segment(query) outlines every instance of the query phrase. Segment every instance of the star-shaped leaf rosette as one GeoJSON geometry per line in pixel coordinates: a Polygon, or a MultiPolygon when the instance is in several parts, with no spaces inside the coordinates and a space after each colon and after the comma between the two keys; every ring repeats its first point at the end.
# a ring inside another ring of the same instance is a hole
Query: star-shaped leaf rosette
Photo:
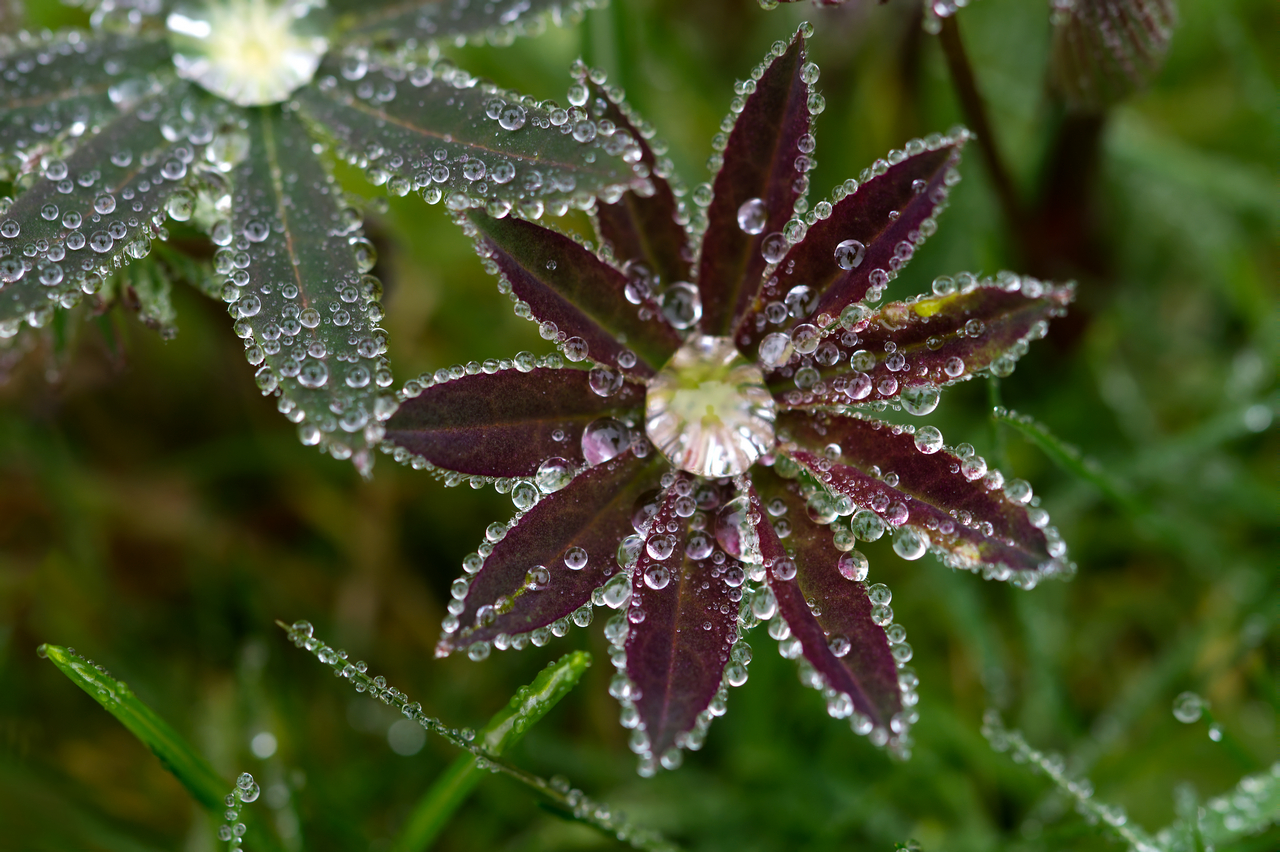
{"type": "MultiPolygon", "coordinates": [[[[692,193],[698,208],[690,217],[655,145],[642,145],[655,190],[596,207],[601,252],[541,224],[472,210],[458,215],[502,289],[563,353],[457,366],[407,384],[404,403],[388,422],[385,447],[404,463],[436,471],[451,484],[495,482],[520,511],[511,524],[493,524],[455,583],[437,654],[465,650],[476,661],[499,649],[540,645],[592,620],[593,606],[618,610],[605,627],[617,672],[611,686],[644,774],[680,763],[681,748],[699,748],[711,719],[724,712],[726,688],[744,683],[751,654],[742,632],[764,620],[784,657],[801,659],[803,680],[825,693],[831,714],[905,755],[918,696],[903,627],[894,623],[887,586],[867,584],[868,564],[854,545],[892,532],[896,552],[910,560],[932,551],[946,563],[1025,586],[1071,570],[1062,541],[1024,482],[1007,481],[968,446],[946,447],[937,428],[892,425],[869,416],[890,406],[923,415],[935,407],[940,387],[986,372],[1002,375],[1070,300],[1071,290],[1010,274],[937,279],[933,294],[875,308],[882,291],[936,227],[967,131],[912,141],[809,210],[805,198],[814,147],[809,124],[824,102],[812,88],[819,70],[805,59],[806,26],[741,84],[717,146],[715,181],[692,193]]],[[[599,74],[580,67],[571,99],[594,120],[653,138],[599,74]]]]}

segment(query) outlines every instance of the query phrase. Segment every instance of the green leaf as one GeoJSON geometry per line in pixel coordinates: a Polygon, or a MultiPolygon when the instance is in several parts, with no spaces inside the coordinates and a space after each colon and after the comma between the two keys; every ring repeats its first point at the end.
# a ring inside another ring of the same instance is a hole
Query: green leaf
{"type": "Polygon", "coordinates": [[[402,43],[406,40],[458,42],[484,42],[500,45],[510,44],[516,36],[540,34],[548,18],[561,26],[578,22],[585,10],[598,5],[592,0],[491,0],[484,2],[469,0],[441,0],[432,3],[419,0],[373,3],[356,0],[337,0],[329,5],[336,14],[347,16],[349,23],[348,39],[390,40],[402,43]]]}
{"type": "Polygon", "coordinates": [[[81,144],[66,160],[47,160],[42,174],[0,217],[0,335],[15,332],[23,320],[34,326],[44,326],[55,307],[72,307],[84,293],[94,293],[112,270],[149,254],[152,238],[161,238],[170,201],[191,198],[188,188],[214,167],[204,161],[219,105],[183,82],[160,95],[141,100],[97,135],[81,144]],[[197,114],[203,116],[192,121],[185,116],[197,114]]]}
{"type": "Polygon", "coordinates": [[[527,218],[563,214],[571,204],[587,209],[596,195],[613,202],[628,188],[647,189],[647,181],[635,173],[641,150],[629,133],[596,124],[480,82],[466,72],[444,64],[421,66],[376,63],[357,56],[328,58],[317,73],[317,84],[300,91],[296,98],[303,116],[314,125],[316,133],[335,141],[342,157],[365,168],[372,183],[386,184],[391,195],[405,195],[413,188],[432,204],[443,199],[452,210],[486,206],[493,215],[505,215],[515,203],[527,218]]]}
{"type": "MultiPolygon", "coordinates": [[[[591,663],[590,654],[575,650],[542,670],[532,683],[520,689],[506,707],[496,713],[478,733],[476,741],[485,752],[498,756],[519,741],[531,726],[535,724],[575,687],[591,663]]],[[[444,771],[418,803],[392,847],[393,852],[414,852],[428,848],[487,771],[475,754],[463,753],[444,771]]]]}
{"type": "Polygon", "coordinates": [[[17,40],[0,40],[0,73],[5,81],[0,100],[0,179],[10,180],[37,167],[43,155],[62,156],[120,116],[121,109],[153,89],[160,78],[173,78],[168,46],[162,41],[123,34],[65,31],[40,37],[24,36],[17,40]]]}
{"type": "Polygon", "coordinates": [[[279,392],[279,409],[297,424],[304,444],[321,444],[337,458],[351,458],[365,475],[374,463],[369,445],[381,438],[381,422],[395,409],[391,397],[380,392],[393,381],[385,358],[386,332],[377,326],[383,315],[380,282],[368,274],[375,261],[374,247],[360,234],[358,213],[344,206],[340,190],[312,150],[312,140],[298,120],[274,107],[249,112],[249,154],[232,172],[233,218],[214,227],[214,241],[222,246],[215,258],[215,269],[227,275],[224,292],[251,365],[258,366],[257,383],[264,394],[279,392]]]}
{"type": "Polygon", "coordinates": [[[231,786],[161,718],[133,694],[127,684],[114,678],[103,668],[61,646],[45,644],[36,649],[39,655],[50,660],[70,679],[98,702],[158,757],[166,769],[178,779],[198,803],[212,811],[219,811],[231,786]]]}

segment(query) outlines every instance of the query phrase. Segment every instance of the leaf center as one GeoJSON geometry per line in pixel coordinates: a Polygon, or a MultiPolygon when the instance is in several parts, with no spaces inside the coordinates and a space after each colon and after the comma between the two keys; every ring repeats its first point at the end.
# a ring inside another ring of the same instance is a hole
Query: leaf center
{"type": "Polygon", "coordinates": [[[717,478],[741,474],[775,445],[775,404],[764,383],[762,370],[739,353],[730,337],[696,336],[678,350],[650,382],[646,397],[646,431],[651,441],[677,468],[697,475],[717,478]]]}

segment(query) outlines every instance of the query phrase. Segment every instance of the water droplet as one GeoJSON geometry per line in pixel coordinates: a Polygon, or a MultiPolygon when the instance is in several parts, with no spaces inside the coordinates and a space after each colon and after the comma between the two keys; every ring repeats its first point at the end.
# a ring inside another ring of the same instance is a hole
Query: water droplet
{"type": "MultiPolygon", "coordinates": [[[[295,90],[310,82],[329,44],[325,36],[329,18],[323,7],[307,3],[283,4],[251,0],[230,4],[190,2],[179,3],[165,20],[178,76],[194,81],[207,90],[244,107],[282,102],[295,90]]],[[[344,76],[348,76],[349,66],[352,56],[343,65],[344,76]]]]}
{"type": "Polygon", "coordinates": [[[588,555],[586,550],[580,547],[575,546],[566,551],[564,558],[566,566],[571,570],[581,570],[587,565],[588,559],[588,555]]]}
{"type": "Polygon", "coordinates": [[[720,477],[741,474],[774,445],[775,404],[765,385],[760,368],[744,359],[729,338],[698,336],[682,347],[650,382],[645,404],[646,432],[651,441],[678,468],[702,476],[720,477]]]}
{"type": "Polygon", "coordinates": [[[737,209],[737,222],[742,231],[748,234],[755,235],[763,232],[767,219],[767,211],[763,200],[759,198],[753,198],[746,201],[737,209]]]}
{"type": "Polygon", "coordinates": [[[565,487],[573,477],[573,469],[571,463],[564,458],[554,457],[543,462],[539,467],[535,475],[535,481],[539,489],[544,493],[552,493],[565,487]]]}
{"type": "Polygon", "coordinates": [[[884,522],[873,512],[865,508],[855,513],[851,520],[850,525],[851,530],[858,539],[869,542],[878,540],[884,534],[885,528],[884,522]]]}
{"type": "Polygon", "coordinates": [[[653,564],[646,569],[643,576],[645,585],[654,590],[660,590],[666,587],[670,583],[671,574],[669,570],[664,566],[660,564],[653,564]]]}
{"type": "Polygon", "coordinates": [[[930,539],[926,531],[910,526],[902,526],[896,531],[893,541],[893,549],[901,557],[908,560],[915,560],[921,558],[927,551],[930,544],[930,539]]]}
{"type": "Polygon", "coordinates": [[[1202,716],[1206,703],[1202,697],[1193,692],[1187,691],[1178,694],[1173,703],[1173,715],[1181,723],[1190,724],[1199,720],[1202,716]]]}
{"type": "Polygon", "coordinates": [[[764,238],[761,244],[761,254],[768,263],[779,263],[785,256],[790,246],[785,236],[780,232],[773,232],[764,238]]]}
{"type": "Polygon", "coordinates": [[[696,286],[687,282],[676,282],[661,296],[661,309],[664,316],[674,328],[682,330],[693,327],[701,318],[703,311],[699,292],[696,286]]]}
{"type": "Polygon", "coordinates": [[[903,388],[900,398],[903,407],[908,413],[919,416],[928,414],[935,410],[940,400],[940,390],[936,385],[926,384],[922,385],[914,385],[903,388]]]}
{"type": "Polygon", "coordinates": [[[943,437],[940,431],[936,428],[932,426],[926,426],[917,430],[914,439],[917,449],[921,452],[927,454],[932,454],[937,452],[943,447],[943,437]]]}
{"type": "Polygon", "coordinates": [[[501,127],[506,130],[510,131],[514,131],[519,129],[525,125],[527,117],[525,109],[517,104],[509,104],[501,112],[498,120],[501,127]]]}
{"type": "Polygon", "coordinates": [[[851,550],[841,555],[837,566],[840,573],[844,578],[851,581],[860,582],[866,579],[869,569],[869,563],[866,557],[860,551],[851,550]]]}
{"type": "Polygon", "coordinates": [[[611,460],[625,451],[631,442],[631,431],[625,424],[615,418],[600,418],[590,423],[584,430],[581,441],[583,454],[588,464],[595,465],[611,460]]]}

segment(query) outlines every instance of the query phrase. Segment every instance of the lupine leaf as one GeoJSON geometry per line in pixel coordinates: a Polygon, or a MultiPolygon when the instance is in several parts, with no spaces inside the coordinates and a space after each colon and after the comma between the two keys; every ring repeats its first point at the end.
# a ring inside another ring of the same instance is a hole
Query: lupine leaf
{"type": "Polygon", "coordinates": [[[428,41],[437,39],[453,42],[470,37],[487,37],[492,43],[505,44],[517,35],[537,34],[548,16],[558,23],[568,23],[596,4],[586,0],[494,0],[490,2],[475,0],[437,0],[431,3],[420,0],[395,0],[370,3],[357,0],[339,0],[330,6],[338,14],[349,16],[351,23],[348,38],[363,36],[383,39],[428,41]]]}
{"type": "Polygon", "coordinates": [[[0,222],[0,248],[8,256],[0,256],[0,320],[16,324],[22,317],[39,326],[57,304],[73,304],[82,288],[93,291],[97,286],[84,284],[86,275],[108,276],[113,268],[150,252],[150,239],[158,233],[167,200],[187,184],[195,181],[207,138],[187,122],[178,122],[178,132],[186,134],[171,142],[163,131],[186,96],[203,105],[208,100],[182,82],[158,97],[144,99],[95,136],[82,142],[66,160],[51,162],[32,186],[20,194],[0,222]],[[28,255],[25,248],[42,242],[49,248],[28,255]]]}
{"type": "Polygon", "coordinates": [[[595,214],[597,231],[602,239],[611,246],[615,257],[621,264],[643,262],[662,285],[690,281],[692,273],[691,256],[681,210],[671,184],[656,172],[670,169],[669,161],[660,165],[657,156],[634,121],[625,103],[613,99],[606,88],[591,81],[585,68],[579,68],[577,75],[580,84],[587,86],[589,94],[587,106],[596,120],[605,119],[630,133],[642,150],[641,162],[649,172],[654,192],[647,196],[629,190],[617,203],[598,203],[595,214]]]}
{"type": "Polygon", "coordinates": [[[224,808],[223,799],[232,786],[220,778],[205,759],[192,749],[177,732],[136,696],[129,687],[68,648],[48,644],[39,646],[38,653],[50,660],[74,683],[96,700],[141,742],[155,754],[168,771],[178,779],[197,802],[212,812],[224,808]]]}
{"type": "Polygon", "coordinates": [[[562,490],[546,495],[508,529],[470,581],[457,631],[445,633],[436,649],[439,656],[475,643],[490,642],[500,634],[514,635],[525,634],[563,618],[590,601],[592,592],[618,571],[617,550],[619,541],[632,531],[631,520],[638,496],[655,485],[658,473],[654,458],[641,459],[630,452],[581,472],[562,490]],[[586,551],[586,566],[573,571],[565,563],[566,552],[575,547],[586,551]],[[541,566],[548,570],[548,588],[530,589],[531,569],[541,566]],[[481,607],[493,607],[493,617],[482,625],[476,622],[481,607]]]}
{"type": "Polygon", "coordinates": [[[948,139],[938,136],[926,141],[917,140],[890,158],[903,157],[895,164],[882,160],[870,172],[885,170],[874,177],[865,174],[860,186],[833,206],[831,215],[810,225],[802,242],[792,246],[743,319],[737,334],[739,345],[749,351],[764,334],[814,320],[821,315],[836,321],[845,307],[866,297],[869,291],[882,289],[903,266],[932,230],[931,223],[946,203],[946,177],[959,159],[959,150],[967,137],[948,139]],[[813,308],[798,318],[785,320],[781,327],[767,324],[763,312],[769,302],[783,302],[794,287],[808,287],[796,304],[812,304],[813,308]]]}
{"type": "Polygon", "coordinates": [[[723,574],[735,564],[729,561],[717,567],[709,559],[693,560],[686,545],[690,530],[689,515],[683,515],[676,505],[683,497],[692,507],[691,482],[683,476],[663,492],[633,573],[629,618],[631,624],[626,643],[626,672],[632,684],[631,700],[635,705],[653,755],[659,757],[680,744],[681,736],[692,730],[720,687],[732,645],[737,639],[738,606],[730,597],[731,589],[723,574]]]}
{"type": "Polygon", "coordinates": [[[594,420],[615,416],[625,410],[643,405],[644,388],[626,381],[616,393],[604,398],[591,391],[586,370],[537,368],[527,373],[511,369],[494,374],[468,375],[432,386],[417,397],[405,401],[387,423],[386,439],[420,456],[437,466],[467,474],[504,477],[526,477],[534,475],[545,460],[560,457],[579,467],[585,462],[582,441],[584,428],[594,420]]]}
{"type": "MultiPolygon", "coordinates": [[[[951,279],[939,279],[939,288],[950,292],[886,305],[844,331],[831,334],[811,357],[795,358],[785,370],[774,370],[767,378],[779,401],[790,406],[841,405],[899,399],[908,389],[935,388],[973,377],[976,372],[991,370],[1006,376],[1029,342],[1043,336],[1050,318],[1060,315],[1073,296],[1073,290],[1003,273],[998,284],[987,278],[979,285],[972,276],[961,276],[967,283],[958,289],[951,279]],[[816,368],[821,382],[803,390],[796,387],[795,377],[805,366],[816,368]],[[861,362],[874,360],[869,369],[861,362]]],[[[936,389],[920,409],[908,401],[914,413],[926,414],[937,401],[936,389]]]]}
{"type": "Polygon", "coordinates": [[[800,77],[805,64],[804,38],[797,32],[783,55],[772,58],[737,118],[723,153],[723,164],[715,177],[698,270],[698,284],[702,301],[702,330],[708,335],[727,336],[755,296],[767,263],[760,248],[768,236],[781,232],[793,215],[795,201],[801,195],[796,183],[807,174],[796,169],[800,139],[810,133],[810,113],[808,107],[809,88],[800,77]],[[738,224],[741,205],[756,199],[764,204],[764,219],[760,233],[750,234],[738,224]]]}
{"type": "Polygon", "coordinates": [[[164,41],[122,34],[67,31],[45,38],[0,41],[0,75],[5,81],[0,97],[0,155],[0,179],[9,179],[35,168],[43,154],[73,147],[119,117],[119,104],[128,107],[151,89],[152,75],[161,72],[171,78],[173,67],[164,41]]]}
{"type": "Polygon", "coordinates": [[[645,185],[623,155],[635,142],[599,133],[593,122],[583,125],[567,120],[559,126],[551,124],[551,110],[474,78],[450,65],[407,67],[366,63],[362,57],[328,56],[317,72],[317,83],[300,90],[294,97],[319,136],[335,139],[342,155],[366,168],[375,183],[387,183],[391,193],[403,195],[415,187],[429,200],[444,199],[451,210],[493,204],[505,211],[514,201],[522,212],[536,218],[546,206],[561,214],[571,201],[585,207],[596,194],[618,198],[625,189],[645,185]]]}
{"type": "Polygon", "coordinates": [[[1176,0],[1076,0],[1069,7],[1055,10],[1050,72],[1054,85],[1072,107],[1087,110],[1098,110],[1116,102],[1145,85],[1158,73],[1169,47],[1177,17],[1176,0]]]}
{"type": "Polygon", "coordinates": [[[479,211],[471,211],[466,218],[479,231],[479,250],[494,262],[515,295],[528,304],[535,320],[554,323],[559,333],[585,341],[587,357],[641,378],[653,374],[681,344],[681,337],[663,318],[652,298],[637,306],[625,298],[626,277],[570,238],[537,224],[512,217],[497,219],[479,211]],[[622,354],[629,351],[637,358],[633,364],[622,354]]]}
{"type": "Polygon", "coordinates": [[[379,282],[367,273],[373,263],[373,251],[342,201],[341,192],[311,149],[312,141],[301,124],[288,113],[268,108],[249,111],[249,154],[232,173],[233,212],[224,252],[247,252],[249,262],[242,280],[233,272],[228,280],[237,333],[246,339],[246,356],[252,365],[265,364],[256,375],[264,394],[280,389],[282,410],[297,424],[304,443],[325,442],[329,450],[342,459],[353,455],[358,468],[367,473],[372,463],[369,428],[391,413],[392,400],[379,397],[380,386],[391,381],[384,358],[386,332],[377,327],[382,314],[379,282]],[[235,289],[237,279],[246,285],[235,289]]]}
{"type": "Polygon", "coordinates": [[[884,629],[871,619],[872,606],[863,583],[842,576],[838,567],[842,553],[834,547],[830,529],[809,521],[805,499],[798,494],[796,486],[763,467],[753,471],[753,480],[760,493],[752,498],[758,515],[757,534],[770,588],[775,598],[779,614],[785,619],[806,660],[821,674],[829,687],[850,697],[853,710],[869,718],[874,726],[887,728],[893,716],[902,709],[897,670],[884,629]],[[765,502],[777,506],[779,501],[790,533],[782,540],[770,519],[775,511],[765,511],[765,502]],[[779,559],[790,559],[795,566],[795,576],[787,580],[776,568],[779,559]]]}
{"type": "MultiPolygon", "coordinates": [[[[874,512],[889,528],[910,527],[906,533],[927,544],[949,564],[973,570],[986,567],[995,577],[1006,578],[1012,572],[1023,572],[1020,581],[1071,570],[1063,560],[1065,550],[1055,532],[1046,532],[1047,515],[1013,500],[1000,488],[1004,478],[987,471],[985,461],[971,453],[966,459],[941,448],[941,436],[920,430],[915,435],[891,424],[831,413],[785,412],[778,417],[778,428],[795,444],[787,452],[834,494],[848,496],[856,506],[874,512]],[[833,445],[841,450],[835,462],[823,448],[833,445]],[[872,475],[873,466],[879,469],[879,477],[872,475]]],[[[912,559],[922,555],[925,547],[903,546],[897,552],[912,559]]]]}

